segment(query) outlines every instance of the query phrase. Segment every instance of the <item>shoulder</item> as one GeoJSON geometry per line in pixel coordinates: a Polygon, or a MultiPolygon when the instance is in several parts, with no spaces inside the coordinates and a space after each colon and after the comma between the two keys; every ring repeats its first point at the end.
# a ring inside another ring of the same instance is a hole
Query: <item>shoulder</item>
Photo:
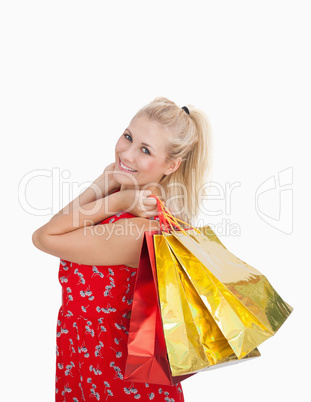
{"type": "Polygon", "coordinates": [[[152,227],[156,227],[160,228],[159,220],[159,216],[154,216],[147,218],[138,217],[128,212],[124,211],[123,211],[111,216],[96,224],[96,225],[117,223],[118,221],[122,221],[126,220],[131,222],[135,222],[135,223],[140,225],[143,224],[147,224],[147,222],[151,222],[152,227]]]}
{"type": "Polygon", "coordinates": [[[153,234],[160,234],[160,224],[158,220],[138,217],[131,217],[133,218],[121,219],[115,222],[103,225],[104,230],[107,235],[102,238],[94,251],[93,257],[94,259],[96,254],[100,265],[117,265],[122,264],[137,268],[139,264],[141,249],[145,232],[153,232],[153,234]],[[107,253],[103,252],[104,249],[107,253]]]}
{"type": "Polygon", "coordinates": [[[155,219],[143,218],[134,216],[127,218],[121,218],[112,222],[108,224],[114,227],[114,231],[117,232],[118,228],[129,229],[124,231],[124,233],[127,237],[131,238],[133,234],[136,239],[139,237],[143,237],[144,232],[149,231],[160,230],[160,222],[155,219]]]}
{"type": "Polygon", "coordinates": [[[133,218],[121,219],[115,222],[99,225],[94,225],[80,228],[76,230],[60,235],[50,235],[44,236],[37,247],[41,250],[47,253],[58,257],[63,260],[85,265],[121,265],[138,266],[142,244],[144,237],[144,232],[148,231],[158,235],[159,231],[159,222],[153,219],[134,217],[133,218]]]}

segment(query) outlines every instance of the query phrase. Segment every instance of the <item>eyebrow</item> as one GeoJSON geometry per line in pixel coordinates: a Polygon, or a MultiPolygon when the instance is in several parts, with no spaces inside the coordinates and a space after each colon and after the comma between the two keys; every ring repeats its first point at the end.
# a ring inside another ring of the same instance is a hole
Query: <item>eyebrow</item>
{"type": "MultiPolygon", "coordinates": [[[[142,142],[141,144],[145,146],[150,147],[152,150],[153,148],[154,153],[155,152],[154,148],[150,145],[146,143],[142,142]]],[[[133,136],[130,130],[127,128],[126,130],[133,136]]]]}

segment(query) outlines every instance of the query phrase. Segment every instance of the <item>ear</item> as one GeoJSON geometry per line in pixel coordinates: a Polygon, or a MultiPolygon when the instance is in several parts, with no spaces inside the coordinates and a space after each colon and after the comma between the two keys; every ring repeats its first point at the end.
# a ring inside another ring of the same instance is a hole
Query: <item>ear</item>
{"type": "Polygon", "coordinates": [[[182,158],[180,157],[174,160],[175,161],[170,161],[168,165],[167,169],[165,169],[164,174],[167,175],[171,174],[177,170],[180,165],[182,161],[182,158]]]}

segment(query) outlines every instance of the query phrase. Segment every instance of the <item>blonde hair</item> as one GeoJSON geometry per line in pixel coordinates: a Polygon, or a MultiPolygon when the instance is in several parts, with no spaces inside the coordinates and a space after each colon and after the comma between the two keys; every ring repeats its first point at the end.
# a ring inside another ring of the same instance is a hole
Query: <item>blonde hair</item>
{"type": "Polygon", "coordinates": [[[172,101],[164,97],[156,97],[153,101],[140,109],[135,115],[132,120],[136,117],[145,116],[154,121],[167,128],[168,134],[167,150],[168,160],[174,160],[179,157],[183,158],[177,170],[168,176],[164,176],[159,183],[163,200],[168,209],[178,218],[192,225],[199,214],[199,209],[200,205],[199,194],[206,195],[204,186],[211,177],[212,169],[212,144],[211,127],[208,118],[205,113],[192,105],[185,105],[189,111],[189,115],[180,107],[172,101]]]}

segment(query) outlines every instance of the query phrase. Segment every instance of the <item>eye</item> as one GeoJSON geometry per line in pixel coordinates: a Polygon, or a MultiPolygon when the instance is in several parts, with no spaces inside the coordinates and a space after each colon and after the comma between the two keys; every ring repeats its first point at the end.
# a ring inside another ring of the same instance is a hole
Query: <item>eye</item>
{"type": "Polygon", "coordinates": [[[150,153],[148,149],[144,147],[143,148],[148,152],[143,152],[149,154],[150,156],[150,153]]]}
{"type": "MultiPolygon", "coordinates": [[[[124,137],[130,141],[132,141],[132,139],[130,135],[126,133],[125,132],[124,137]]],[[[145,147],[141,147],[147,151],[148,152],[142,152],[146,154],[147,154],[151,155],[150,154],[149,150],[145,147]]]]}

